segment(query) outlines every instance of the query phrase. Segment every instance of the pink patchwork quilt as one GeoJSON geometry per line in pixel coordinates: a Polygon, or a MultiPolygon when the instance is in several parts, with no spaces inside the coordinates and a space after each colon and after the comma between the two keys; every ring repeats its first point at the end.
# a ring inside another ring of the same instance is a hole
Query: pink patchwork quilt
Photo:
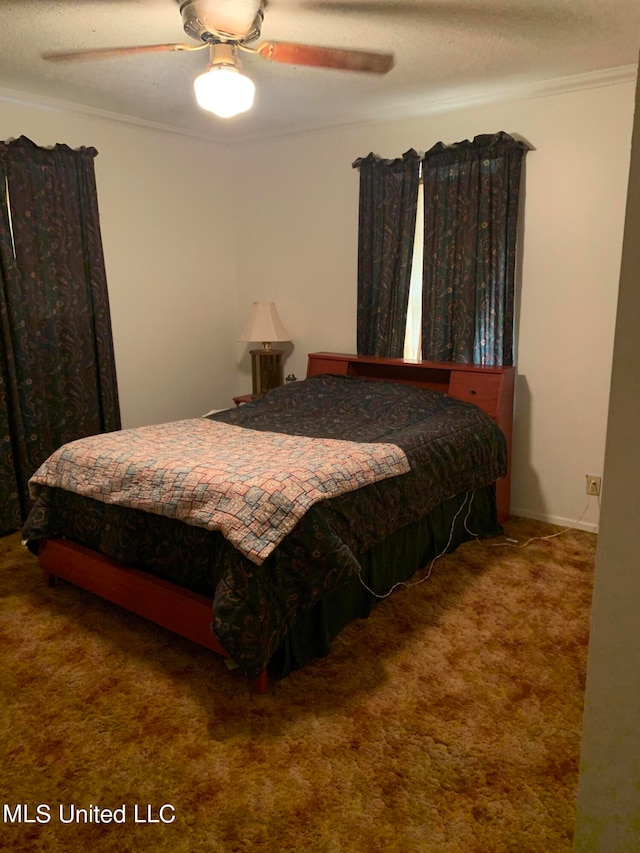
{"type": "Polygon", "coordinates": [[[403,450],[391,443],[362,443],[258,431],[200,418],[97,435],[66,444],[49,457],[30,480],[31,498],[37,498],[41,486],[59,488],[107,503],[116,504],[177,519],[192,525],[220,531],[239,551],[256,564],[261,564],[313,504],[409,471],[411,467],[403,450]]]}

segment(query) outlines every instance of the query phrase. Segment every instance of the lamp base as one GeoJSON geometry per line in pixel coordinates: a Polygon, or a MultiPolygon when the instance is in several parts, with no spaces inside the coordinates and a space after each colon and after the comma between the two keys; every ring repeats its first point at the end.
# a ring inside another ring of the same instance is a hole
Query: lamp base
{"type": "Polygon", "coordinates": [[[253,394],[258,395],[266,394],[270,390],[283,384],[283,360],[282,362],[283,351],[274,349],[259,349],[250,351],[252,362],[252,372],[253,394]]]}

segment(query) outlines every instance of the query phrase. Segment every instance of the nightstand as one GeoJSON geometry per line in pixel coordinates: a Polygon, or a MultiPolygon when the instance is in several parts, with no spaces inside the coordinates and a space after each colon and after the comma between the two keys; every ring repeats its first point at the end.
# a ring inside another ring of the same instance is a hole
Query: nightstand
{"type": "Polygon", "coordinates": [[[242,395],[234,397],[233,400],[236,406],[246,403],[250,402],[257,399],[263,395],[249,394],[245,394],[247,395],[242,395]]]}

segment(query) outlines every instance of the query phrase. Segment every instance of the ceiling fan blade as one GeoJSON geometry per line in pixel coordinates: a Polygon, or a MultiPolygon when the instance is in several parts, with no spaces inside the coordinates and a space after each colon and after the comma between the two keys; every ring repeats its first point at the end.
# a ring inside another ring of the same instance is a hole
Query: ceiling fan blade
{"type": "Polygon", "coordinates": [[[126,55],[131,55],[158,52],[199,50],[209,45],[171,44],[160,44],[158,45],[151,45],[124,47],[104,48],[45,53],[41,56],[48,61],[87,60],[111,58],[126,55]]]}
{"type": "Polygon", "coordinates": [[[313,46],[287,42],[264,42],[254,50],[264,59],[280,63],[336,69],[381,74],[385,74],[394,67],[394,56],[390,54],[344,49],[313,46]]]}

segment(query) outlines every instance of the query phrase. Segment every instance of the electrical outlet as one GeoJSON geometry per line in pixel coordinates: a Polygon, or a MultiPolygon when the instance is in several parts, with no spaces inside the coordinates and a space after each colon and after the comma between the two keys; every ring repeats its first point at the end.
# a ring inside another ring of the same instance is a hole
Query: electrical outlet
{"type": "Polygon", "coordinates": [[[599,496],[601,487],[601,477],[592,475],[586,475],[586,491],[587,495],[594,496],[599,496]]]}

